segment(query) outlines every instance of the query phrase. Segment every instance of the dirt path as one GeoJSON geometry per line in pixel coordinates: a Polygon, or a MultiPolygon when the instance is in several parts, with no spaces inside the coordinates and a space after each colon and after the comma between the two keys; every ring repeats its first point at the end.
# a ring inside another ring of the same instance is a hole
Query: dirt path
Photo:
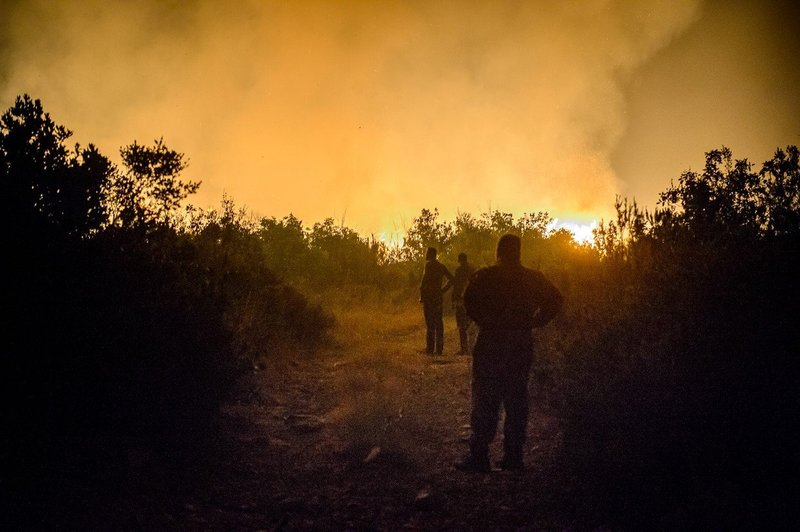
{"type": "MultiPolygon", "coordinates": [[[[448,355],[436,360],[418,352],[423,333],[418,315],[409,313],[390,317],[386,325],[364,328],[369,316],[350,313],[340,319],[341,337],[336,347],[315,356],[272,361],[251,376],[252,399],[228,405],[221,411],[224,437],[214,460],[199,465],[192,485],[139,502],[132,520],[145,528],[215,530],[285,530],[332,529],[414,530],[571,529],[567,494],[559,493],[552,458],[558,435],[554,422],[533,409],[526,460],[529,468],[521,473],[463,474],[451,465],[465,453],[469,418],[469,357],[448,355]]],[[[446,322],[449,344],[453,346],[454,324],[446,322]]]]}

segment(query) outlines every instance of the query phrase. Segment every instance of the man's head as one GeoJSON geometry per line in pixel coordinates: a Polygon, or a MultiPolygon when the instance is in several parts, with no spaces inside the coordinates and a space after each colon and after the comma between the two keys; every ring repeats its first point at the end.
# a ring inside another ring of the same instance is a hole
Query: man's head
{"type": "Polygon", "coordinates": [[[464,252],[458,254],[458,262],[462,264],[465,264],[467,261],[467,257],[466,253],[462,253],[464,252]]]}
{"type": "Polygon", "coordinates": [[[508,263],[516,263],[520,262],[521,250],[521,241],[518,236],[511,234],[504,234],[499,240],[497,246],[497,257],[498,259],[508,263]]]}
{"type": "Polygon", "coordinates": [[[437,255],[437,251],[436,248],[432,247],[428,247],[427,251],[426,252],[426,260],[431,260],[436,259],[437,255]]]}

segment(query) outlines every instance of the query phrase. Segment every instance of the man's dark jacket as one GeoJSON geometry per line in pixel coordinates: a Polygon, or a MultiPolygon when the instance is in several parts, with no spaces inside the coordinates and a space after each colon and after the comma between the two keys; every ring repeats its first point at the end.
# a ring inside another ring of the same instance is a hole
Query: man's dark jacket
{"type": "Polygon", "coordinates": [[[538,271],[527,268],[518,263],[499,263],[479,270],[473,275],[464,295],[464,301],[468,315],[477,323],[481,331],[530,331],[534,328],[547,324],[560,310],[563,299],[557,288],[538,271]]]}
{"type": "Polygon", "coordinates": [[[438,303],[442,301],[444,293],[452,286],[453,276],[445,266],[436,259],[431,259],[426,261],[420,287],[420,298],[423,302],[434,303],[438,303]],[[443,287],[443,279],[447,278],[447,282],[443,287]]]}

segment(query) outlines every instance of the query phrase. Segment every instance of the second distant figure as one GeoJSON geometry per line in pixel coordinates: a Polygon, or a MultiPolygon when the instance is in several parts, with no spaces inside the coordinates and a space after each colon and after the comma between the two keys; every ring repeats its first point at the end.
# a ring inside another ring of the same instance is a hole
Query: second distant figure
{"type": "Polygon", "coordinates": [[[470,321],[471,321],[466,312],[463,296],[470,279],[475,270],[467,260],[467,256],[464,252],[458,254],[458,260],[459,264],[455,271],[454,275],[455,279],[453,284],[452,303],[455,314],[457,326],[459,333],[460,348],[457,354],[468,355],[471,353],[471,344],[468,333],[470,321]]]}
{"type": "Polygon", "coordinates": [[[437,249],[429,247],[426,253],[426,259],[420,289],[420,300],[422,304],[426,326],[426,354],[432,354],[441,355],[443,351],[444,340],[443,311],[443,294],[452,287],[454,277],[446,267],[437,260],[437,249]]]}

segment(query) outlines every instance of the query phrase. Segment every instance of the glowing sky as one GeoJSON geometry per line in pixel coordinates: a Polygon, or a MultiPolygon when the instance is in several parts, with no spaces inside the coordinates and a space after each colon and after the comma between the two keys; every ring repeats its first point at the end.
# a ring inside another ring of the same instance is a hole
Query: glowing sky
{"type": "Polygon", "coordinates": [[[479,212],[492,208],[517,214],[545,210],[564,221],[583,223],[609,215],[616,193],[635,197],[648,206],[680,171],[701,166],[704,151],[726,144],[739,156],[762,162],[779,146],[800,143],[798,9],[791,2],[587,1],[200,1],[196,2],[0,1],[0,105],[5,110],[23,92],[40,99],[56,121],[74,130],[76,142],[93,142],[115,159],[119,147],[135,140],[146,143],[163,136],[168,146],[185,153],[191,161],[185,177],[204,181],[192,203],[217,207],[224,192],[258,215],[281,217],[292,212],[308,226],[329,216],[364,234],[400,233],[421,208],[438,208],[446,220],[460,211],[479,212]]]}

